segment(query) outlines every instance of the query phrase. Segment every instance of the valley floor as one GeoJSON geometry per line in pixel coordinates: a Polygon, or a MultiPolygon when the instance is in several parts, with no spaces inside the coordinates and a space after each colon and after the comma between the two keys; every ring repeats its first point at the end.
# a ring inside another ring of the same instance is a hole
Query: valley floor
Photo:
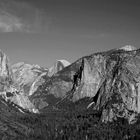
{"type": "Polygon", "coordinates": [[[67,111],[55,110],[46,110],[45,113],[39,114],[32,114],[28,112],[24,113],[24,114],[20,112],[14,107],[5,103],[3,100],[0,100],[0,140],[131,140],[135,140],[140,139],[140,120],[139,118],[137,123],[132,125],[129,125],[127,121],[123,119],[119,119],[117,122],[109,123],[105,124],[100,121],[101,113],[96,111],[91,110],[93,109],[85,110],[71,110],[67,111]]]}

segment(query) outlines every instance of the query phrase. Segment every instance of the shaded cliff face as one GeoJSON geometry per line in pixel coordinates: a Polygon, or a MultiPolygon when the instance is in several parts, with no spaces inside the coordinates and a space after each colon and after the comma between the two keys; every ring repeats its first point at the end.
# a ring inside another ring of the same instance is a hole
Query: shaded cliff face
{"type": "Polygon", "coordinates": [[[135,118],[140,111],[140,81],[139,83],[140,77],[140,50],[136,50],[133,48],[128,47],[124,47],[117,50],[111,50],[106,52],[93,54],[94,55],[87,56],[80,59],[74,63],[60,71],[53,76],[49,78],[45,76],[43,77],[44,81],[30,98],[33,101],[38,98],[43,99],[44,102],[48,103],[48,100],[52,95],[54,100],[54,105],[60,104],[66,100],[73,102],[77,102],[77,101],[86,97],[90,97],[91,103],[86,107],[91,107],[96,110],[102,110],[102,121],[106,122],[114,120],[118,117],[126,118],[130,123],[135,120],[135,118]]]}

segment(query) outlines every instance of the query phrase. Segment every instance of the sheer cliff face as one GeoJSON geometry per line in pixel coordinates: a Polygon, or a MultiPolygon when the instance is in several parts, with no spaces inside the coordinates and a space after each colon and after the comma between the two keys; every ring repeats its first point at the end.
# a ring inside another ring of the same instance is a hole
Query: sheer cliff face
{"type": "MultiPolygon", "coordinates": [[[[43,85],[41,84],[45,81],[41,78],[44,76],[48,75],[48,69],[40,67],[41,66],[35,65],[26,64],[23,62],[15,64],[11,67],[9,66],[7,56],[3,53],[1,51],[1,57],[0,55],[1,63],[0,68],[1,72],[0,73],[1,78],[0,89],[1,91],[0,95],[7,101],[13,102],[13,103],[18,105],[23,108],[35,113],[39,111],[34,107],[34,105],[29,99],[30,96],[37,90],[38,86],[43,85]],[[7,96],[8,95],[10,96],[7,96]]],[[[68,62],[63,60],[59,63],[55,63],[58,65],[54,65],[57,67],[52,67],[51,75],[52,74],[54,74],[62,69],[67,65],[68,65],[68,62]]],[[[43,100],[41,100],[37,99],[37,102],[41,102],[42,103],[41,108],[49,104],[43,102],[43,100]]]]}
{"type": "Polygon", "coordinates": [[[48,95],[52,95],[56,98],[62,99],[59,101],[56,104],[63,100],[67,99],[73,102],[75,102],[85,97],[89,97],[93,100],[91,101],[93,109],[102,110],[102,119],[104,122],[108,121],[112,121],[118,117],[122,117],[127,118],[131,123],[135,119],[136,115],[140,112],[140,71],[140,50],[133,50],[129,47],[125,47],[117,50],[111,50],[107,52],[99,53],[94,54],[80,59],[71,65],[65,68],[57,73],[53,76],[49,78],[43,76],[44,82],[38,88],[35,92],[31,97],[31,100],[37,99],[34,97],[42,98],[47,101],[48,95]]]}
{"type": "Polygon", "coordinates": [[[1,57],[1,74],[3,76],[13,77],[13,81],[12,85],[17,84],[20,88],[25,85],[30,87],[28,91],[23,90],[17,97],[16,93],[11,100],[15,103],[26,109],[31,110],[36,109],[40,110],[48,106],[56,106],[60,105],[63,101],[70,101],[72,104],[86,97],[90,97],[90,104],[86,107],[88,108],[90,107],[96,110],[102,110],[102,121],[106,122],[114,120],[120,117],[127,118],[130,123],[135,120],[135,118],[140,111],[140,50],[135,50],[134,47],[127,46],[122,48],[112,50],[105,52],[93,54],[82,58],[78,60],[72,64],[67,66],[62,69],[55,71],[55,73],[50,76],[48,72],[42,71],[36,67],[33,71],[33,66],[24,64],[12,67],[13,72],[12,76],[9,76],[9,70],[10,69],[6,68],[7,60],[5,57],[1,57]],[[24,94],[27,92],[29,94],[24,94]]]}
{"type": "MultiPolygon", "coordinates": [[[[9,102],[9,101],[14,103],[15,104],[19,105],[21,107],[30,111],[33,111],[33,109],[35,110],[34,106],[30,101],[26,95],[28,95],[28,90],[27,92],[28,87],[33,81],[33,77],[35,80],[35,76],[37,76],[37,73],[34,77],[33,73],[34,72],[31,73],[31,69],[32,67],[32,72],[34,68],[29,65],[22,67],[23,68],[19,67],[22,65],[15,65],[12,69],[9,65],[8,59],[6,55],[2,52],[0,52],[0,94],[5,100],[9,102]]],[[[36,68],[37,70],[37,67],[36,68]]]]}
{"type": "Polygon", "coordinates": [[[11,83],[12,82],[11,71],[9,67],[9,64],[7,56],[2,52],[0,50],[0,90],[1,92],[7,90],[7,89],[11,83]]]}
{"type": "MultiPolygon", "coordinates": [[[[92,59],[87,59],[84,63],[82,83],[84,82],[82,90],[79,92],[86,94],[83,96],[88,96],[93,97],[93,100],[95,103],[94,109],[103,109],[103,113],[102,118],[103,121],[112,121],[112,119],[116,119],[118,117],[122,117],[127,118],[130,122],[134,120],[135,114],[140,112],[140,79],[140,50],[134,51],[127,50],[129,51],[127,51],[119,50],[117,51],[111,52],[107,52],[100,55],[93,55],[92,59]]],[[[79,88],[77,88],[76,93],[78,89],[79,91],[79,88]]]]}

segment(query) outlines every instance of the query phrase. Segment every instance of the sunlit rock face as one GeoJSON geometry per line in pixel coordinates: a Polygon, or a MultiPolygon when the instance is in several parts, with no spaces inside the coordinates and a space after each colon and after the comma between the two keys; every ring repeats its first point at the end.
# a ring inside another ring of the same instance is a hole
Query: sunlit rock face
{"type": "Polygon", "coordinates": [[[49,69],[48,76],[50,76],[50,77],[60,71],[64,68],[68,66],[69,65],[71,64],[67,61],[65,60],[59,60],[50,68],[49,69]]]}
{"type": "Polygon", "coordinates": [[[30,111],[35,111],[33,110],[34,108],[33,104],[29,101],[29,99],[20,93],[19,92],[14,86],[13,88],[14,83],[13,74],[11,68],[10,68],[7,56],[2,52],[0,50],[0,96],[8,102],[12,102],[20,106],[21,107],[30,111]]]}
{"type": "Polygon", "coordinates": [[[98,90],[104,79],[105,74],[104,61],[104,57],[102,55],[98,54],[99,55],[94,55],[89,61],[89,59],[85,57],[86,58],[83,58],[79,73],[80,74],[77,74],[82,76],[78,76],[76,74],[75,78],[77,76],[77,79],[75,79],[76,83],[75,82],[76,88],[73,96],[73,100],[76,101],[82,98],[87,97],[91,97],[95,96],[98,90]],[[80,80],[80,84],[79,82],[80,80]],[[80,93],[79,91],[80,89],[80,93]]]}
{"type": "MultiPolygon", "coordinates": [[[[51,68],[52,69],[47,70],[36,65],[30,65],[22,63],[19,63],[13,66],[12,67],[12,73],[9,67],[7,58],[5,54],[1,53],[1,73],[0,71],[1,79],[1,90],[0,95],[7,101],[9,100],[23,108],[35,113],[37,113],[41,110],[49,106],[54,106],[58,107],[62,102],[67,101],[73,104],[78,101],[87,97],[90,98],[90,102],[87,106],[87,108],[91,108],[102,111],[102,115],[101,118],[103,122],[117,120],[117,118],[125,118],[131,123],[135,122],[137,116],[140,111],[140,50],[129,46],[124,47],[119,49],[114,49],[109,51],[98,53],[83,57],[71,64],[64,61],[62,61],[51,68]],[[10,83],[10,79],[12,79],[10,83]]],[[[61,107],[63,108],[65,104],[61,107]]]]}
{"type": "Polygon", "coordinates": [[[140,51],[132,48],[126,47],[122,49],[111,50],[106,52],[93,54],[82,58],[62,70],[58,72],[53,76],[49,78],[41,77],[45,80],[38,88],[32,97],[38,96],[42,93],[44,100],[48,95],[52,95],[56,98],[63,100],[67,99],[73,102],[75,102],[85,97],[89,97],[93,100],[91,102],[94,110],[102,110],[102,121],[105,122],[112,121],[120,117],[126,118],[130,123],[134,121],[136,116],[140,111],[140,55],[140,51]]]}
{"type": "Polygon", "coordinates": [[[139,85],[140,75],[139,76],[140,70],[140,50],[136,50],[138,51],[133,52],[135,51],[130,52],[124,51],[120,52],[118,51],[108,54],[105,58],[106,67],[105,70],[106,74],[105,75],[105,80],[101,85],[97,92],[98,96],[95,107],[97,109],[103,108],[103,113],[102,120],[106,122],[107,121],[111,121],[116,118],[119,117],[127,118],[130,123],[134,120],[135,120],[136,114],[140,112],[140,108],[139,103],[140,105],[140,99],[139,95],[140,95],[139,89],[139,85]]]}
{"type": "Polygon", "coordinates": [[[98,90],[103,82],[105,78],[104,79],[105,71],[105,65],[104,67],[105,60],[104,56],[100,54],[96,54],[89,57],[85,57],[80,59],[71,65],[68,65],[70,66],[64,68],[63,70],[58,72],[53,76],[49,78],[43,77],[44,81],[42,84],[42,87],[38,89],[35,93],[35,94],[39,93],[39,91],[54,95],[57,98],[67,98],[67,97],[72,101],[74,102],[85,97],[94,97],[98,91],[98,90]]]}
{"type": "Polygon", "coordinates": [[[36,91],[38,87],[42,85],[42,83],[46,82],[45,81],[42,77],[48,74],[45,72],[43,73],[35,79],[35,80],[32,84],[30,88],[29,95],[30,96],[36,91]]]}
{"type": "Polygon", "coordinates": [[[23,61],[22,63],[18,63],[12,66],[13,76],[14,81],[15,85],[16,85],[20,86],[18,88],[21,90],[23,90],[23,92],[25,95],[29,95],[30,89],[34,81],[45,71],[47,71],[47,70],[40,67],[41,66],[35,65],[25,64],[23,61]]]}
{"type": "Polygon", "coordinates": [[[11,69],[10,71],[8,59],[6,55],[1,51],[0,52],[0,92],[7,90],[7,88],[9,88],[10,83],[11,85],[12,80],[11,69]]]}
{"type": "Polygon", "coordinates": [[[21,107],[22,108],[27,110],[31,112],[38,113],[40,112],[35,108],[35,107],[31,101],[30,101],[28,96],[21,92],[24,92],[20,90],[17,90],[14,86],[10,85],[12,86],[7,91],[2,93],[3,98],[8,102],[14,103],[15,104],[21,107]]]}
{"type": "Polygon", "coordinates": [[[34,65],[26,64],[24,62],[18,63],[12,66],[13,78],[13,82],[12,87],[9,92],[13,93],[13,97],[7,99],[14,103],[18,105],[23,108],[35,113],[38,113],[38,111],[35,107],[33,103],[29,100],[29,96],[35,91],[37,84],[35,84],[37,80],[43,73],[47,73],[48,70],[37,65],[34,65]],[[16,90],[15,91],[11,90],[12,88],[16,90]]]}
{"type": "Polygon", "coordinates": [[[20,108],[22,108],[28,111],[35,113],[39,113],[38,109],[36,109],[32,102],[29,100],[28,96],[24,95],[24,93],[23,93],[20,91],[19,91],[10,85],[10,89],[9,87],[6,91],[0,92],[0,97],[2,97],[6,102],[14,104],[20,107],[19,109],[18,107],[19,110],[23,112],[20,108]]]}
{"type": "Polygon", "coordinates": [[[135,48],[135,47],[130,45],[126,45],[126,46],[119,48],[126,51],[130,51],[137,50],[137,48],[135,48]]]}
{"type": "Polygon", "coordinates": [[[17,94],[13,96],[10,101],[14,103],[27,110],[31,112],[38,113],[38,111],[30,101],[28,97],[23,94],[17,94]]]}
{"type": "Polygon", "coordinates": [[[0,87],[0,94],[6,101],[11,102],[18,105],[19,106],[32,112],[38,112],[34,106],[30,101],[28,97],[30,89],[31,86],[34,81],[45,69],[40,69],[42,68],[36,65],[30,65],[22,63],[15,64],[12,68],[9,66],[7,57],[4,53],[0,52],[0,73],[0,82],[1,80],[0,87]]]}

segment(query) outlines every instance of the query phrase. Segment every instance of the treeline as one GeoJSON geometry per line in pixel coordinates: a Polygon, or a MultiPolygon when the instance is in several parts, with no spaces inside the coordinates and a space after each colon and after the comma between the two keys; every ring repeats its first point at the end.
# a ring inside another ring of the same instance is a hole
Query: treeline
{"type": "Polygon", "coordinates": [[[48,129],[47,131],[49,134],[49,139],[60,140],[139,140],[140,138],[140,120],[138,117],[138,122],[134,124],[130,125],[128,124],[127,120],[121,118],[119,119],[118,117],[118,121],[106,124],[101,122],[100,117],[101,117],[101,113],[96,111],[90,110],[86,111],[80,112],[68,112],[61,118],[50,121],[48,125],[48,129]]]}
{"type": "Polygon", "coordinates": [[[106,124],[101,122],[101,111],[95,111],[91,109],[79,110],[72,110],[58,111],[54,110],[40,114],[33,114],[27,113],[23,114],[13,110],[14,109],[10,108],[1,102],[0,107],[0,140],[139,140],[140,138],[140,117],[138,117],[138,119],[137,123],[129,125],[127,121],[127,120],[121,118],[116,121],[117,122],[108,123],[106,124]]]}

